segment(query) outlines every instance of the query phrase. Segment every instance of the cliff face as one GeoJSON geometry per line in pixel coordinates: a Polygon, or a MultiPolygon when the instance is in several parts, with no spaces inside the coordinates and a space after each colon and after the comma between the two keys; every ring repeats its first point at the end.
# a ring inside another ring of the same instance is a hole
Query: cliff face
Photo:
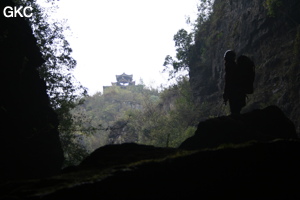
{"type": "MultiPolygon", "coordinates": [[[[49,98],[46,92],[46,84],[39,76],[37,68],[42,65],[44,61],[38,48],[30,27],[24,18],[5,18],[2,13],[0,16],[0,90],[1,94],[0,99],[0,154],[1,158],[0,169],[0,179],[23,178],[29,178],[46,176],[51,175],[60,171],[64,157],[60,142],[58,130],[58,121],[57,116],[54,111],[50,106],[49,98]]],[[[5,0],[1,0],[0,5],[0,10],[9,5],[14,6],[11,1],[5,0]]]]}
{"type": "Polygon", "coordinates": [[[300,106],[299,102],[300,80],[300,64],[299,60],[300,40],[300,15],[299,13],[300,5],[299,1],[293,0],[283,1],[279,7],[274,6],[273,12],[275,16],[273,17],[268,14],[270,10],[264,4],[264,0],[243,1],[235,0],[215,0],[213,8],[213,12],[208,21],[201,25],[195,37],[195,55],[190,67],[190,81],[195,98],[199,104],[205,104],[207,109],[202,110],[209,116],[214,116],[227,113],[223,106],[221,106],[224,83],[224,65],[223,56],[225,51],[229,49],[234,49],[238,55],[244,54],[252,58],[255,63],[256,67],[255,89],[254,94],[250,95],[246,106],[242,112],[248,111],[257,108],[263,108],[269,105],[278,105],[284,112],[295,124],[298,132],[300,129],[300,106]]]}

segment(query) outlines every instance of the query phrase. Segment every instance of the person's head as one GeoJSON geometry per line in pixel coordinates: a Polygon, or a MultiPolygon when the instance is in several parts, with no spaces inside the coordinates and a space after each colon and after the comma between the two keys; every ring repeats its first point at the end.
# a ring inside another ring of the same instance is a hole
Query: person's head
{"type": "Polygon", "coordinates": [[[236,55],[236,53],[232,50],[227,50],[224,55],[224,60],[227,61],[235,61],[236,55]]]}

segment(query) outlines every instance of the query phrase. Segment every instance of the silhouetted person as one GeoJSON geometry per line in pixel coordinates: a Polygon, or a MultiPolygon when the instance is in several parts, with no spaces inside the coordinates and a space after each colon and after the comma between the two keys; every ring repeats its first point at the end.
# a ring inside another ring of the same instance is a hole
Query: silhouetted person
{"type": "Polygon", "coordinates": [[[226,51],[224,55],[225,67],[225,85],[223,97],[225,105],[229,100],[229,103],[231,114],[240,114],[241,109],[246,105],[246,95],[242,88],[241,89],[241,84],[240,71],[238,66],[235,61],[236,57],[235,51],[229,50],[227,51],[226,51]]]}
{"type": "Polygon", "coordinates": [[[242,55],[237,58],[237,64],[239,72],[239,80],[240,88],[242,88],[242,92],[243,92],[246,94],[252,94],[254,91],[253,85],[255,77],[255,65],[253,61],[248,57],[244,55],[242,55]]]}

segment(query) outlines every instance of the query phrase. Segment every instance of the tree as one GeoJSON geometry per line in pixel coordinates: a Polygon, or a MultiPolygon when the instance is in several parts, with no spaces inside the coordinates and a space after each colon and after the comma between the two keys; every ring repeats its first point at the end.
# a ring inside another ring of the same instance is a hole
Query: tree
{"type": "Polygon", "coordinates": [[[173,39],[175,43],[176,51],[176,55],[174,60],[171,55],[167,55],[163,65],[165,68],[163,72],[169,71],[169,75],[170,79],[174,78],[179,71],[184,70],[189,71],[189,67],[194,58],[201,52],[197,52],[196,48],[197,48],[195,43],[194,38],[197,31],[204,22],[208,20],[210,15],[212,12],[212,7],[215,0],[200,0],[198,7],[198,15],[196,21],[193,23],[190,22],[190,18],[187,19],[187,23],[194,27],[191,32],[181,29],[174,35],[173,39]]]}
{"type": "Polygon", "coordinates": [[[198,6],[198,15],[196,20],[194,24],[192,24],[194,27],[194,32],[195,32],[200,28],[202,24],[208,20],[209,20],[209,16],[210,16],[213,10],[213,8],[214,0],[200,0],[198,6]]]}
{"type": "Polygon", "coordinates": [[[72,50],[70,45],[64,36],[64,30],[67,29],[65,21],[56,21],[52,22],[49,19],[51,12],[58,8],[55,4],[55,0],[46,0],[47,5],[50,5],[47,11],[38,4],[36,0],[15,0],[16,5],[31,6],[33,16],[27,19],[31,26],[34,34],[37,40],[37,44],[43,56],[45,63],[39,68],[40,76],[45,80],[47,87],[47,91],[50,98],[50,102],[57,114],[60,122],[59,129],[62,145],[68,162],[75,162],[82,158],[86,154],[83,146],[77,141],[77,137],[72,130],[75,126],[74,121],[70,112],[73,108],[82,103],[82,101],[77,101],[78,98],[87,94],[86,88],[85,88],[76,81],[72,74],[72,70],[76,67],[76,60],[71,56],[72,50]]]}
{"type": "Polygon", "coordinates": [[[180,29],[174,36],[175,45],[176,49],[176,59],[173,59],[172,56],[168,55],[165,58],[164,64],[162,65],[166,68],[164,68],[163,72],[169,71],[169,79],[175,78],[176,75],[179,71],[184,70],[189,70],[190,51],[193,41],[193,34],[189,33],[185,30],[184,29],[180,29]]]}
{"type": "Polygon", "coordinates": [[[182,29],[180,29],[174,36],[175,45],[176,49],[176,60],[175,60],[169,55],[167,55],[165,59],[164,65],[166,68],[169,64],[170,65],[173,67],[172,73],[176,73],[181,69],[188,69],[189,65],[189,54],[190,48],[192,44],[193,40],[193,35],[192,33],[188,33],[186,30],[182,29]]]}
{"type": "Polygon", "coordinates": [[[130,134],[136,136],[136,142],[144,144],[165,147],[177,147],[183,141],[194,133],[196,124],[198,123],[199,116],[202,112],[197,112],[198,108],[194,104],[188,78],[184,76],[177,79],[177,83],[169,87],[157,94],[150,92],[152,91],[144,90],[140,103],[142,105],[142,109],[136,110],[127,110],[129,111],[125,114],[130,117],[126,126],[126,131],[118,135],[123,136],[130,131],[130,134]]]}
{"type": "Polygon", "coordinates": [[[82,105],[78,106],[72,110],[73,119],[79,117],[79,119],[83,119],[76,128],[78,134],[84,137],[84,142],[83,142],[88,150],[91,151],[99,147],[109,143],[109,134],[113,136],[113,133],[118,131],[124,127],[131,118],[130,110],[131,111],[142,109],[143,105],[142,106],[144,92],[153,96],[157,95],[157,91],[147,89],[142,85],[137,85],[133,86],[127,86],[126,89],[117,86],[113,86],[105,89],[104,94],[97,93],[92,96],[88,96],[84,97],[84,102],[82,105]],[[87,116],[83,118],[79,116],[87,116]],[[93,134],[89,134],[93,132],[94,130],[93,134]]]}

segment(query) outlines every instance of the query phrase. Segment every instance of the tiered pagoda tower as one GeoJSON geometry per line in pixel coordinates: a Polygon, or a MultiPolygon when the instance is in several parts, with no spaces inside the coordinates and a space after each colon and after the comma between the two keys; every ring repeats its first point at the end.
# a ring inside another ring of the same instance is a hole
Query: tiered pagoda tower
{"type": "MultiPolygon", "coordinates": [[[[120,86],[122,88],[126,88],[128,86],[133,86],[135,85],[135,81],[133,81],[133,75],[129,75],[124,73],[120,75],[116,75],[116,78],[117,82],[112,82],[112,86],[120,86]]],[[[112,87],[110,86],[103,86],[103,91],[107,88],[112,87]]]]}
{"type": "Polygon", "coordinates": [[[117,82],[112,82],[112,85],[122,86],[135,85],[135,81],[133,81],[133,75],[128,75],[124,73],[120,75],[116,75],[116,78],[117,82]]]}

